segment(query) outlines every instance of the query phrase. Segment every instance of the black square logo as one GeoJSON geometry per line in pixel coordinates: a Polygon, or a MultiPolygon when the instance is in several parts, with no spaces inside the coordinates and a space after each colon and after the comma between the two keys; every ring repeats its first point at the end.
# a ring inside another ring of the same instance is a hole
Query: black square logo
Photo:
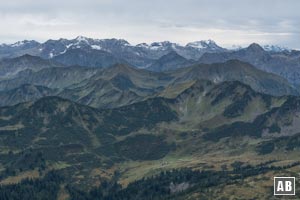
{"type": "Polygon", "coordinates": [[[274,195],[295,195],[295,177],[274,177],[274,195]]]}

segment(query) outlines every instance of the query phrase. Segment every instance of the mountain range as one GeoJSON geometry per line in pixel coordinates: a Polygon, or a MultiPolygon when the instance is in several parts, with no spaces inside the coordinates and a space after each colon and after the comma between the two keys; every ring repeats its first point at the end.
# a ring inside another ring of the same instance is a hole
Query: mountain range
{"type": "Polygon", "coordinates": [[[10,70],[13,75],[7,76],[4,80],[0,80],[0,89],[2,96],[0,102],[0,106],[13,105],[30,100],[38,99],[41,95],[46,96],[56,95],[83,104],[98,108],[111,108],[131,104],[151,97],[168,95],[175,95],[194,81],[204,79],[219,83],[226,81],[239,81],[250,86],[256,91],[276,96],[285,95],[298,95],[299,91],[293,87],[282,77],[262,71],[247,63],[236,60],[231,60],[224,63],[202,64],[194,64],[191,66],[165,72],[153,72],[143,69],[139,69],[123,64],[119,64],[106,68],[93,68],[77,66],[70,66],[54,65],[47,60],[27,55],[20,58],[10,59],[9,62],[14,68],[10,70]],[[37,71],[32,67],[35,65],[27,65],[30,59],[34,64],[38,60],[39,66],[45,66],[37,71]],[[49,92],[41,92],[40,89],[46,90],[49,92]]]}
{"type": "Polygon", "coordinates": [[[221,52],[213,54],[209,53],[204,54],[200,59],[199,62],[204,63],[224,62],[224,61],[232,59],[236,59],[247,62],[255,66],[259,69],[279,75],[283,77],[296,87],[299,86],[300,81],[299,77],[300,61],[300,52],[298,51],[275,53],[265,51],[260,45],[254,43],[245,49],[241,49],[237,51],[229,52],[221,52]]]}
{"type": "MultiPolygon", "coordinates": [[[[0,45],[0,58],[8,58],[17,57],[21,55],[28,54],[41,57],[47,59],[52,59],[62,61],[66,64],[75,64],[74,54],[80,54],[82,58],[87,54],[91,55],[96,54],[96,58],[104,57],[101,59],[109,59],[111,61],[115,59],[115,63],[121,60],[127,62],[131,65],[141,68],[145,67],[151,64],[153,60],[155,60],[167,54],[171,51],[175,51],[186,58],[197,60],[204,52],[215,52],[226,51],[226,49],[220,47],[213,41],[209,40],[189,43],[185,46],[173,43],[167,41],[163,42],[154,42],[151,44],[144,43],[136,45],[130,45],[127,41],[120,39],[93,39],[80,36],[71,40],[64,39],[54,40],[49,40],[44,43],[39,43],[35,41],[24,41],[9,45],[0,45]]],[[[89,65],[101,67],[101,63],[94,61],[95,57],[90,59],[87,63],[83,64],[85,66],[89,66],[89,65]]],[[[81,63],[85,60],[80,59],[81,63]]]]}
{"type": "Polygon", "coordinates": [[[296,50],[292,50],[274,45],[267,45],[261,46],[254,43],[245,48],[228,49],[220,47],[213,40],[190,42],[184,46],[167,41],[163,42],[154,42],[150,44],[143,43],[135,45],[132,45],[125,40],[119,39],[93,39],[80,36],[72,40],[65,39],[53,40],[49,40],[43,43],[39,43],[35,41],[24,41],[15,43],[10,45],[4,44],[0,45],[0,58],[5,59],[13,58],[25,55],[37,56],[42,58],[51,60],[51,62],[60,63],[68,66],[77,65],[89,67],[94,67],[105,68],[115,64],[127,64],[139,68],[148,68],[148,70],[161,71],[172,70],[190,65],[194,63],[205,63],[224,62],[228,60],[235,59],[247,62],[259,69],[282,76],[290,82],[293,86],[298,87],[300,82],[300,76],[298,72],[300,67],[300,52],[296,50]]]}
{"type": "Polygon", "coordinates": [[[0,47],[0,198],[6,199],[10,195],[32,199],[73,199],[77,200],[103,199],[107,200],[152,199],[162,200],[167,199],[234,199],[272,199],[273,177],[283,175],[296,176],[299,170],[300,124],[299,70],[300,56],[299,51],[272,46],[261,46],[254,43],[245,48],[227,49],[220,47],[212,40],[187,43],[185,46],[169,42],[157,42],[146,44],[131,45],[126,40],[112,39],[101,40],[81,37],[70,40],[65,39],[49,40],[44,43],[33,41],[25,41],[0,47]]]}

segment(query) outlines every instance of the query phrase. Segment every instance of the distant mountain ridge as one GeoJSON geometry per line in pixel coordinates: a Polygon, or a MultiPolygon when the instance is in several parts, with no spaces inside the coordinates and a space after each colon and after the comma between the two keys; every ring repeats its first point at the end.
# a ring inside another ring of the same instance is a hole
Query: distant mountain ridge
{"type": "Polygon", "coordinates": [[[163,71],[174,70],[180,68],[189,66],[195,63],[195,61],[193,60],[189,60],[180,55],[174,51],[171,51],[171,52],[163,56],[154,62],[150,66],[146,68],[147,70],[156,71],[163,71]]]}
{"type": "Polygon", "coordinates": [[[132,45],[124,39],[95,39],[79,36],[77,38],[69,40],[68,39],[50,40],[43,43],[39,43],[35,41],[25,41],[19,42],[9,45],[4,44],[0,46],[0,58],[9,57],[14,57],[22,55],[26,53],[31,55],[38,56],[48,59],[51,59],[66,53],[73,49],[81,49],[90,51],[93,50],[100,50],[109,53],[118,58],[126,61],[130,64],[134,66],[143,68],[150,64],[154,60],[162,56],[167,54],[171,51],[176,51],[178,54],[187,58],[196,60],[199,59],[202,54],[206,52],[216,52],[225,51],[227,50],[219,46],[213,40],[191,42],[184,46],[167,41],[161,42],[154,42],[150,44],[143,43],[135,45],[132,45]]]}
{"type": "MultiPolygon", "coordinates": [[[[54,40],[49,40],[44,43],[40,43],[33,41],[25,41],[19,42],[9,45],[1,45],[0,48],[0,74],[0,80],[9,79],[25,73],[34,72],[51,67],[59,67],[80,66],[98,68],[105,68],[120,64],[124,64],[138,68],[161,72],[187,67],[199,63],[205,63],[209,64],[216,63],[223,63],[230,60],[238,60],[249,63],[260,70],[278,75],[286,79],[296,91],[300,83],[300,52],[279,47],[274,45],[264,46],[254,43],[245,48],[239,48],[235,50],[229,50],[221,47],[211,40],[191,42],[185,45],[181,45],[167,41],[161,42],[156,42],[149,44],[143,43],[136,45],[132,45],[125,40],[119,39],[94,39],[80,36],[71,40],[64,39],[54,40]]],[[[14,88],[8,85],[3,88],[9,89],[14,88]]],[[[288,94],[281,92],[279,94],[288,94]]]]}
{"type": "Polygon", "coordinates": [[[231,49],[222,48],[212,40],[203,40],[192,42],[182,45],[168,41],[158,42],[154,42],[150,44],[142,43],[135,45],[130,44],[128,41],[121,39],[95,39],[79,36],[74,39],[65,39],[51,40],[41,43],[31,40],[26,40],[10,44],[4,44],[0,45],[0,59],[20,57],[26,54],[56,61],[69,66],[74,65],[78,65],[90,67],[108,67],[115,64],[124,63],[139,68],[146,68],[158,71],[173,70],[187,65],[193,62],[213,63],[214,62],[224,62],[230,59],[238,59],[250,63],[256,67],[265,71],[277,74],[284,77],[297,87],[300,82],[300,77],[298,68],[300,65],[300,52],[276,45],[261,45],[254,43],[245,48],[240,47],[231,49]],[[178,54],[174,59],[165,59],[167,55],[171,55],[178,54]],[[184,62],[182,58],[189,61],[184,62]],[[161,62],[162,58],[166,60],[161,62]]]}
{"type": "Polygon", "coordinates": [[[237,50],[237,51],[224,52],[214,53],[205,53],[198,61],[201,63],[206,63],[225,62],[229,60],[236,59],[246,62],[251,64],[257,68],[267,72],[273,73],[283,77],[296,87],[298,87],[300,83],[300,55],[299,51],[270,52],[264,50],[259,44],[253,43],[249,47],[237,50]]]}
{"type": "MultiPolygon", "coordinates": [[[[228,51],[228,49],[221,47],[212,40],[201,40],[187,43],[186,45],[182,45],[168,41],[147,43],[142,43],[135,45],[130,44],[129,42],[123,39],[95,39],[82,36],[79,36],[74,39],[63,39],[63,38],[56,40],[50,39],[43,43],[32,40],[25,40],[10,44],[0,44],[0,58],[9,57],[14,57],[26,54],[26,52],[31,55],[36,55],[45,58],[52,58],[66,52],[67,50],[79,48],[85,48],[90,47],[91,49],[107,51],[107,52],[114,53],[120,52],[133,53],[139,56],[145,56],[156,59],[171,51],[175,51],[188,59],[198,60],[202,54],[207,52],[214,53],[212,52],[228,51]]],[[[267,45],[262,45],[264,50],[270,52],[289,52],[293,50],[279,45],[269,44],[267,45]]],[[[233,50],[243,49],[241,46],[233,45],[233,50]]]]}
{"type": "Polygon", "coordinates": [[[4,59],[0,61],[0,80],[3,79],[7,79],[11,78],[15,76],[20,72],[27,70],[36,71],[38,71],[42,69],[54,67],[62,67],[63,65],[55,61],[51,60],[46,60],[36,56],[33,56],[26,54],[19,57],[14,58],[4,59]]]}
{"type": "Polygon", "coordinates": [[[193,82],[199,80],[209,80],[216,84],[222,83],[228,81],[238,81],[248,85],[256,91],[276,96],[287,95],[299,95],[299,91],[291,86],[285,79],[279,76],[262,71],[247,63],[236,60],[231,60],[224,63],[204,64],[195,64],[191,66],[165,72],[154,72],[143,69],[139,69],[123,64],[119,64],[106,68],[93,68],[76,66],[66,67],[51,67],[42,69],[35,71],[28,69],[18,73],[15,77],[0,81],[0,89],[2,97],[0,101],[0,105],[12,105],[29,100],[33,100],[37,97],[55,95],[83,104],[98,108],[114,108],[142,101],[156,96],[173,97],[190,85],[193,82]],[[42,90],[48,92],[40,92],[40,89],[31,89],[32,87],[24,87],[24,85],[31,85],[34,87],[43,87],[42,90]]]}

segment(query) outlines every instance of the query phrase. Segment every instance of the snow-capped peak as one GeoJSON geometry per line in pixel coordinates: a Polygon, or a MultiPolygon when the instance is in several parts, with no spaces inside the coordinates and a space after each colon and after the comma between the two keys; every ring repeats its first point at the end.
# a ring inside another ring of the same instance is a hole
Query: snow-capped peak
{"type": "Polygon", "coordinates": [[[152,42],[151,44],[143,43],[137,44],[136,47],[144,48],[147,49],[155,51],[157,50],[162,51],[169,49],[171,49],[175,50],[179,47],[183,47],[181,45],[177,43],[173,43],[169,41],[164,41],[160,42],[152,42]]]}
{"type": "Polygon", "coordinates": [[[136,45],[136,47],[140,47],[149,49],[154,50],[163,50],[170,47],[173,48],[176,46],[177,46],[177,44],[169,42],[170,41],[165,41],[161,42],[154,42],[150,44],[144,43],[143,43],[136,45]]]}
{"type": "Polygon", "coordinates": [[[28,44],[32,42],[36,42],[34,41],[22,40],[24,41],[19,41],[8,46],[14,47],[18,47],[22,46],[26,44],[28,44]]]}
{"type": "Polygon", "coordinates": [[[118,41],[121,45],[126,46],[131,46],[131,44],[127,41],[123,39],[119,39],[118,41]]]}
{"type": "Polygon", "coordinates": [[[136,47],[149,48],[149,45],[146,43],[139,43],[141,44],[137,44],[136,47]]]}
{"type": "Polygon", "coordinates": [[[23,41],[19,41],[11,45],[11,47],[18,47],[24,45],[25,42],[23,41]]]}
{"type": "Polygon", "coordinates": [[[212,40],[200,40],[202,41],[197,41],[188,43],[188,44],[185,46],[194,48],[199,49],[208,49],[206,48],[215,49],[219,49],[220,47],[212,40]]]}
{"type": "Polygon", "coordinates": [[[87,37],[82,36],[78,36],[78,37],[74,39],[78,41],[78,43],[83,42],[88,44],[89,42],[87,37]]]}
{"type": "Polygon", "coordinates": [[[263,48],[265,51],[274,52],[280,52],[287,51],[291,51],[291,50],[285,47],[280,46],[276,45],[264,45],[263,48]]]}
{"type": "Polygon", "coordinates": [[[163,46],[164,42],[153,42],[153,44],[152,42],[150,46],[153,47],[160,47],[164,46],[164,44],[163,46]]]}

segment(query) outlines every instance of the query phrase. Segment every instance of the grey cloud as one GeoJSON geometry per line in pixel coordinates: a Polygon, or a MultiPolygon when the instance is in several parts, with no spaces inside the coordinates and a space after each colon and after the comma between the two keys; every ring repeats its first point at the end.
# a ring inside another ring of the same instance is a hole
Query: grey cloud
{"type": "Polygon", "coordinates": [[[171,40],[178,43],[211,38],[224,45],[236,44],[241,45],[246,45],[252,42],[273,43],[300,49],[299,31],[300,23],[300,12],[298,12],[300,1],[296,0],[226,0],[167,0],[163,1],[159,0],[148,1],[144,0],[64,0],[39,1],[33,0],[12,0],[0,3],[0,26],[4,28],[0,35],[1,42],[12,42],[17,39],[35,39],[43,41],[49,38],[74,37],[81,35],[100,38],[107,37],[112,37],[128,39],[131,43],[148,42],[162,40],[171,40]]]}

